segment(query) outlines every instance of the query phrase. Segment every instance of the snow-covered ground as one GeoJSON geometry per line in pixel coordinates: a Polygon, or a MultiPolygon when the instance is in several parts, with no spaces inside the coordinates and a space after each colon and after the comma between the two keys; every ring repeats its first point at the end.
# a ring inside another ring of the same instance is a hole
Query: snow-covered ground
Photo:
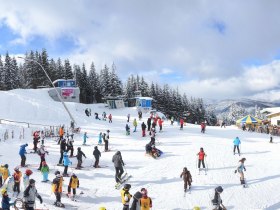
{"type": "MultiPolygon", "coordinates": [[[[127,172],[133,176],[129,182],[132,186],[130,191],[132,194],[144,187],[148,189],[148,195],[153,199],[153,210],[167,210],[192,209],[195,205],[203,209],[210,209],[210,199],[213,199],[214,188],[220,185],[225,189],[221,195],[224,205],[229,209],[243,210],[248,209],[280,209],[280,170],[279,157],[280,143],[279,138],[275,137],[274,144],[268,143],[269,135],[243,132],[233,126],[225,128],[215,127],[207,127],[205,135],[200,133],[200,126],[188,124],[182,132],[177,124],[171,127],[170,122],[165,120],[162,133],[157,133],[156,140],[161,143],[157,147],[165,153],[158,159],[154,159],[145,155],[145,146],[151,138],[141,137],[140,120],[136,133],[131,132],[130,136],[125,135],[126,114],[130,113],[133,120],[138,115],[135,108],[125,108],[117,110],[110,110],[102,104],[86,105],[82,104],[66,103],[78,124],[82,129],[80,134],[74,136],[75,142],[75,147],[81,146],[87,157],[82,165],[89,166],[93,163],[93,147],[97,144],[99,132],[105,132],[108,128],[110,132],[109,148],[113,150],[106,153],[102,152],[100,165],[109,167],[97,169],[87,167],[83,170],[76,170],[70,167],[69,172],[75,172],[80,180],[80,187],[77,193],[83,190],[84,195],[79,195],[77,203],[63,195],[62,202],[70,209],[88,209],[97,210],[100,206],[104,206],[109,210],[118,210],[122,209],[120,194],[119,190],[114,189],[115,181],[114,177],[115,173],[112,161],[112,157],[117,150],[121,151],[127,172]],[[187,194],[183,198],[183,182],[179,177],[183,167],[187,167],[191,172],[193,179],[191,194],[187,194]],[[244,188],[240,185],[239,176],[233,172],[242,156],[247,158],[245,175],[249,188],[244,188]],[[206,162],[208,169],[207,176],[202,173],[198,175],[197,166],[197,154],[202,146],[207,154],[206,162]],[[101,115],[103,111],[113,116],[113,123],[109,125],[108,121],[95,120],[94,116],[88,117],[84,114],[85,108],[91,108],[93,116],[96,111],[101,115]],[[232,154],[233,140],[237,135],[241,140],[241,157],[232,154]],[[82,146],[82,136],[83,132],[88,132],[89,140],[86,142],[92,146],[82,146]]],[[[0,92],[0,119],[6,119],[50,125],[70,125],[70,120],[67,113],[59,102],[54,102],[48,95],[46,90],[15,90],[7,92],[0,92]]],[[[24,128],[24,139],[18,137],[23,130],[24,124],[18,126],[1,124],[0,129],[0,164],[8,163],[12,173],[14,167],[20,164],[20,158],[18,154],[19,146],[24,143],[29,143],[29,149],[32,150],[32,131],[43,127],[24,128]],[[3,136],[6,129],[9,133],[9,139],[3,142],[3,136]],[[14,134],[13,140],[11,136],[12,130],[14,134]]],[[[36,206],[45,209],[58,209],[52,205],[55,199],[51,191],[51,183],[41,183],[42,177],[35,167],[31,167],[34,173],[31,177],[37,179],[36,186],[44,201],[42,206],[37,199],[36,206]]],[[[46,145],[50,154],[45,158],[51,169],[49,177],[51,181],[54,177],[54,171],[59,169],[62,173],[63,167],[56,166],[59,158],[59,148],[54,139],[46,139],[46,145]]],[[[38,164],[40,160],[39,156],[34,154],[27,154],[27,164],[38,164]]],[[[67,191],[69,178],[64,178],[64,191],[67,191]]],[[[146,122],[148,114],[142,119],[146,122]]],[[[76,165],[76,159],[72,159],[74,165],[76,165]]],[[[105,149],[99,146],[100,151],[105,149]]]]}

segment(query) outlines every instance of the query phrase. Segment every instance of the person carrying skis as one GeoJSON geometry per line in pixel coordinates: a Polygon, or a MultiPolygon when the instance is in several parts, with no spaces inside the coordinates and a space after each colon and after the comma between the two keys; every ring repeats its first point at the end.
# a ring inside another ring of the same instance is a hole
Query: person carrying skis
{"type": "Polygon", "coordinates": [[[67,146],[66,141],[65,139],[62,139],[60,146],[60,157],[58,165],[62,165],[63,155],[63,154],[66,150],[66,144],[67,146]]]}
{"type": "Polygon", "coordinates": [[[114,163],[115,171],[115,180],[117,183],[121,183],[121,177],[124,172],[123,167],[125,165],[123,161],[122,156],[120,151],[117,151],[113,157],[112,158],[112,162],[114,163]]]}
{"type": "Polygon", "coordinates": [[[126,130],[126,135],[130,135],[130,127],[127,123],[125,128],[126,130]]]}
{"type": "Polygon", "coordinates": [[[49,167],[46,162],[47,161],[43,161],[41,169],[41,172],[43,176],[43,178],[42,182],[48,182],[49,181],[48,178],[49,171],[49,167]]]}
{"type": "Polygon", "coordinates": [[[86,145],[86,139],[88,138],[87,133],[86,131],[83,136],[83,145],[86,145]]]}
{"type": "Polygon", "coordinates": [[[180,130],[183,130],[184,121],[183,118],[180,118],[180,130]]]}
{"type": "Polygon", "coordinates": [[[24,144],[20,146],[19,154],[21,158],[21,166],[24,167],[25,167],[26,158],[25,154],[27,153],[26,150],[26,146],[27,148],[28,144],[24,144]]]}
{"type": "Polygon", "coordinates": [[[138,124],[136,118],[135,118],[133,122],[134,130],[133,132],[136,132],[137,126],[138,124]]]}
{"type": "Polygon", "coordinates": [[[199,157],[198,162],[198,168],[200,172],[200,168],[201,162],[203,167],[205,170],[205,165],[204,160],[207,155],[205,153],[203,148],[201,146],[200,151],[201,152],[197,153],[198,159],[199,157]]]}
{"type": "Polygon", "coordinates": [[[85,154],[81,151],[81,147],[78,147],[77,152],[77,159],[78,161],[76,169],[81,169],[82,167],[82,156],[84,156],[86,158],[85,154]]]}
{"type": "Polygon", "coordinates": [[[212,199],[213,208],[215,208],[212,210],[226,210],[226,207],[222,204],[222,200],[220,196],[220,195],[223,191],[223,188],[220,186],[219,186],[216,188],[215,189],[214,199],[212,199]]]}
{"type": "Polygon", "coordinates": [[[97,146],[95,146],[94,149],[93,154],[95,158],[95,162],[93,167],[98,168],[100,168],[99,163],[99,159],[101,156],[101,152],[99,151],[97,146]]]}
{"type": "Polygon", "coordinates": [[[9,198],[9,196],[7,192],[7,189],[6,188],[2,188],[1,191],[2,196],[1,207],[2,210],[10,210],[10,209],[11,203],[10,205],[11,198],[9,198]]]}
{"type": "Polygon", "coordinates": [[[151,125],[151,118],[148,118],[147,123],[148,129],[146,130],[150,131],[151,125]]]}
{"type": "Polygon", "coordinates": [[[33,172],[31,171],[33,170],[28,169],[27,168],[23,177],[24,190],[28,187],[30,178],[30,174],[31,176],[33,172]]]}
{"type": "Polygon", "coordinates": [[[22,175],[22,173],[19,169],[19,167],[15,167],[14,171],[15,171],[13,175],[14,179],[14,185],[13,189],[14,193],[17,192],[17,196],[20,192],[20,182],[22,175]]]}
{"type": "Polygon", "coordinates": [[[143,121],[141,125],[142,131],[142,137],[145,137],[146,135],[146,125],[143,121]]]}
{"type": "Polygon", "coordinates": [[[233,152],[234,156],[235,154],[236,147],[239,155],[240,157],[240,151],[239,146],[241,143],[240,139],[238,138],[240,137],[236,137],[233,142],[234,146],[233,152]]]}
{"type": "Polygon", "coordinates": [[[129,203],[132,196],[129,191],[131,187],[131,185],[129,184],[125,184],[122,190],[121,191],[121,198],[123,206],[123,210],[129,210],[129,203]]]}
{"type": "Polygon", "coordinates": [[[60,173],[61,172],[57,171],[55,173],[56,177],[53,181],[52,186],[52,193],[53,191],[56,197],[56,200],[54,204],[56,206],[60,207],[64,207],[64,204],[61,203],[61,198],[63,182],[63,178],[60,173]]]}
{"type": "Polygon", "coordinates": [[[77,176],[73,173],[69,181],[68,190],[68,197],[72,196],[71,195],[71,188],[73,192],[73,200],[76,194],[76,189],[79,188],[79,180],[77,176]]]}
{"type": "Polygon", "coordinates": [[[73,164],[72,163],[69,158],[67,152],[64,152],[63,156],[63,160],[64,168],[63,176],[66,176],[67,178],[68,174],[68,169],[69,165],[73,164]]]}
{"type": "Polygon", "coordinates": [[[190,190],[191,187],[192,179],[191,173],[190,175],[190,171],[187,170],[187,167],[185,167],[184,166],[183,171],[180,176],[180,178],[183,178],[184,182],[184,192],[187,192],[188,185],[190,190]]]}
{"type": "Polygon", "coordinates": [[[38,151],[38,155],[40,156],[41,162],[40,160],[40,165],[38,169],[39,170],[41,170],[43,160],[44,162],[45,160],[45,154],[48,154],[48,151],[45,150],[45,146],[43,145],[42,144],[39,150],[38,151]]]}
{"type": "Polygon", "coordinates": [[[35,197],[37,197],[39,199],[41,204],[43,203],[43,200],[41,196],[39,195],[35,186],[35,181],[34,179],[30,179],[28,187],[25,189],[24,194],[24,201],[26,208],[26,210],[34,210],[35,202],[35,197]]]}
{"type": "Polygon", "coordinates": [[[109,114],[108,119],[109,119],[109,123],[112,123],[112,114],[109,114]]]}
{"type": "Polygon", "coordinates": [[[146,189],[144,188],[143,187],[141,191],[142,193],[142,198],[140,198],[140,204],[141,210],[150,210],[151,207],[152,209],[152,200],[149,196],[148,198],[147,192],[148,193],[146,189]]]}
{"type": "Polygon", "coordinates": [[[246,171],[246,169],[244,163],[246,160],[246,158],[241,158],[243,159],[239,160],[239,164],[236,170],[235,171],[236,174],[238,172],[240,175],[240,180],[241,184],[245,187],[245,183],[244,172],[242,171],[246,171]]]}

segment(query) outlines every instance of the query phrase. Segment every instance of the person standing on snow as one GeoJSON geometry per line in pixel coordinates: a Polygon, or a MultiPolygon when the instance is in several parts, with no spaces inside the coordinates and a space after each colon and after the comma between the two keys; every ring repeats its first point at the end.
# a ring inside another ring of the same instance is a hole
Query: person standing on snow
{"type": "Polygon", "coordinates": [[[22,173],[19,169],[19,167],[15,167],[14,171],[15,171],[13,175],[14,179],[14,185],[13,189],[14,193],[17,192],[17,196],[20,192],[20,182],[22,175],[22,173]]]}
{"type": "Polygon", "coordinates": [[[108,119],[109,119],[109,123],[112,123],[112,114],[109,114],[108,119]]]}
{"type": "Polygon", "coordinates": [[[79,180],[77,176],[75,176],[77,175],[73,173],[70,179],[68,187],[68,197],[72,196],[71,195],[71,188],[73,192],[73,198],[75,197],[76,193],[76,189],[79,188],[79,180]]]}
{"type": "Polygon", "coordinates": [[[45,146],[43,145],[41,145],[40,149],[38,151],[38,155],[39,155],[41,160],[40,161],[40,165],[38,169],[39,170],[41,170],[42,164],[43,161],[44,163],[45,159],[45,154],[49,154],[48,153],[45,149],[45,146]]]}
{"type": "Polygon", "coordinates": [[[148,193],[146,189],[144,188],[141,189],[142,194],[142,198],[140,198],[140,204],[141,210],[150,210],[151,207],[152,209],[152,200],[149,196],[148,198],[147,192],[148,193]]]}
{"type": "Polygon", "coordinates": [[[133,132],[136,132],[137,126],[138,124],[136,118],[135,118],[133,122],[134,130],[133,132]]]}
{"type": "Polygon", "coordinates": [[[86,145],[86,139],[88,138],[87,133],[86,131],[83,136],[83,145],[86,145]]]}
{"type": "Polygon", "coordinates": [[[125,165],[122,159],[122,156],[120,151],[117,151],[113,157],[112,158],[112,162],[114,163],[115,171],[115,181],[118,183],[122,182],[121,181],[121,177],[124,171],[123,168],[124,164],[125,165]]]}
{"type": "Polygon", "coordinates": [[[58,165],[62,165],[63,155],[63,154],[66,150],[66,144],[67,146],[66,141],[67,140],[63,139],[62,140],[60,144],[60,157],[58,165]]]}
{"type": "Polygon", "coordinates": [[[200,171],[200,168],[201,162],[203,167],[205,170],[205,166],[204,159],[207,155],[205,153],[203,148],[201,146],[200,151],[201,152],[197,153],[199,159],[198,160],[198,168],[200,171]]]}
{"type": "Polygon", "coordinates": [[[53,181],[52,184],[52,193],[53,191],[56,197],[56,200],[54,204],[56,206],[60,207],[64,207],[64,204],[61,203],[61,198],[63,182],[63,178],[60,173],[61,172],[57,171],[55,173],[56,177],[53,181]]]}
{"type": "Polygon", "coordinates": [[[28,144],[25,144],[20,146],[19,154],[21,158],[21,166],[24,167],[25,167],[26,158],[25,154],[27,153],[26,150],[26,146],[27,148],[28,144]]]}
{"type": "Polygon", "coordinates": [[[58,143],[59,145],[62,140],[64,135],[64,126],[61,126],[59,129],[59,139],[58,143]]]}
{"type": "Polygon", "coordinates": [[[100,132],[98,136],[98,144],[101,145],[102,143],[102,132],[100,132]]]}
{"type": "Polygon", "coordinates": [[[13,204],[10,204],[11,198],[9,198],[9,196],[7,192],[7,189],[6,188],[2,188],[1,190],[2,198],[1,205],[1,209],[6,210],[10,210],[10,206],[13,204]]]}
{"type": "Polygon", "coordinates": [[[84,156],[86,158],[85,154],[81,151],[81,147],[78,147],[77,152],[77,159],[78,161],[76,169],[81,169],[82,167],[82,156],[84,156]]]}
{"type": "Polygon", "coordinates": [[[98,168],[100,168],[99,163],[99,159],[101,156],[101,152],[99,151],[97,146],[95,146],[94,149],[93,154],[95,158],[95,162],[93,167],[98,168]]]}
{"type": "Polygon", "coordinates": [[[131,185],[129,184],[125,184],[122,190],[121,191],[121,197],[123,206],[123,210],[129,210],[129,203],[132,196],[129,191],[131,187],[131,185]]]}
{"type": "Polygon", "coordinates": [[[128,114],[127,117],[127,122],[129,122],[130,118],[130,114],[128,114]]]}
{"type": "Polygon", "coordinates": [[[184,121],[183,118],[180,118],[180,130],[183,130],[184,121]]]}
{"type": "Polygon", "coordinates": [[[34,179],[30,179],[29,184],[29,185],[24,192],[24,201],[26,208],[26,210],[34,210],[35,200],[36,196],[39,199],[41,204],[43,203],[43,199],[42,198],[37,192],[37,190],[35,186],[35,181],[34,179]]]}
{"type": "Polygon", "coordinates": [[[68,176],[68,169],[69,165],[73,164],[72,163],[69,158],[67,152],[64,152],[63,157],[63,161],[64,169],[63,176],[68,176]]]}
{"type": "Polygon", "coordinates": [[[236,170],[235,171],[236,174],[238,172],[240,175],[240,179],[241,185],[242,183],[245,188],[245,181],[244,172],[242,171],[246,171],[246,169],[244,163],[246,160],[246,158],[241,158],[243,159],[239,160],[239,164],[236,170]]]}
{"type": "Polygon", "coordinates": [[[146,135],[146,125],[143,121],[141,125],[142,131],[142,137],[145,137],[146,135]]]}
{"type": "Polygon", "coordinates": [[[226,210],[225,206],[222,204],[222,200],[220,196],[220,195],[223,191],[223,188],[221,186],[217,186],[219,187],[215,188],[215,192],[214,199],[211,201],[213,205],[214,210],[226,210]]]}
{"type": "Polygon", "coordinates": [[[125,127],[126,131],[126,135],[130,135],[130,127],[127,123],[125,127]]]}
{"type": "Polygon", "coordinates": [[[186,192],[189,185],[189,189],[191,188],[192,178],[191,173],[190,175],[190,170],[189,172],[185,166],[183,169],[183,171],[180,176],[180,178],[183,178],[184,182],[184,192],[186,192]]]}
{"type": "Polygon", "coordinates": [[[162,132],[162,126],[164,121],[160,118],[158,119],[159,131],[160,132],[162,132]]]}
{"type": "Polygon", "coordinates": [[[149,131],[150,131],[151,125],[151,118],[148,118],[147,122],[148,130],[149,131]]]}
{"type": "Polygon", "coordinates": [[[240,137],[236,137],[233,142],[234,146],[233,152],[235,156],[235,153],[236,147],[239,155],[240,157],[240,151],[239,146],[241,143],[240,139],[238,138],[240,137]]]}
{"type": "Polygon", "coordinates": [[[30,178],[29,180],[31,174],[33,173],[32,170],[28,169],[27,168],[23,177],[23,180],[24,190],[28,187],[29,183],[29,182],[30,178]]]}

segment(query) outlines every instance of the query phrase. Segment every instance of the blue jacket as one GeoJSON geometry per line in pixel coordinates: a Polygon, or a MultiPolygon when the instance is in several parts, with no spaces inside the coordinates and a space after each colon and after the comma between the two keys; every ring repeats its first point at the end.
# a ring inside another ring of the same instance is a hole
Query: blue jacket
{"type": "Polygon", "coordinates": [[[11,200],[8,196],[4,196],[2,199],[1,205],[2,203],[2,209],[6,210],[10,209],[10,206],[9,201],[11,200]]]}
{"type": "Polygon", "coordinates": [[[63,155],[63,160],[64,166],[68,166],[72,164],[72,163],[69,158],[67,154],[65,155],[63,155]]]}
{"type": "Polygon", "coordinates": [[[85,133],[83,136],[83,139],[85,142],[88,137],[85,133]]]}
{"type": "Polygon", "coordinates": [[[239,146],[240,143],[241,145],[240,139],[237,137],[236,137],[233,142],[235,146],[239,146]]]}
{"type": "Polygon", "coordinates": [[[26,152],[26,147],[29,145],[25,144],[20,146],[19,155],[21,156],[25,154],[26,152]]]}

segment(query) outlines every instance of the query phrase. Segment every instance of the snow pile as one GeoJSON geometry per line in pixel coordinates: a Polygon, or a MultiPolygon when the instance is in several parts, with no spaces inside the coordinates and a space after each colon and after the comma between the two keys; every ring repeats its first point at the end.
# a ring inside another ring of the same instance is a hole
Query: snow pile
{"type": "MultiPolygon", "coordinates": [[[[75,152],[77,147],[81,146],[87,157],[82,164],[86,167],[83,171],[74,169],[77,162],[76,158],[71,159],[73,166],[67,171],[75,172],[80,180],[80,187],[77,191],[78,197],[76,202],[71,200],[64,195],[61,201],[66,204],[66,209],[91,209],[96,210],[103,205],[110,210],[122,210],[120,191],[114,189],[115,181],[114,177],[115,171],[112,161],[112,157],[117,150],[121,150],[127,173],[133,176],[129,182],[132,186],[130,191],[132,194],[144,187],[148,189],[148,195],[153,199],[153,210],[186,210],[198,206],[202,209],[210,209],[210,202],[214,194],[214,188],[220,185],[225,189],[221,195],[224,205],[229,209],[280,209],[280,204],[279,200],[280,190],[279,138],[274,138],[274,144],[270,144],[268,135],[240,131],[235,127],[222,128],[218,127],[206,127],[206,134],[201,134],[199,125],[187,125],[181,132],[178,125],[171,126],[169,121],[164,121],[162,133],[157,133],[156,140],[160,142],[157,147],[165,153],[158,159],[154,159],[145,155],[145,145],[150,141],[149,137],[141,137],[140,125],[142,121],[138,122],[137,132],[133,133],[129,136],[125,135],[126,116],[129,112],[131,116],[130,128],[132,128],[132,120],[137,117],[137,110],[133,108],[125,108],[118,110],[110,110],[102,104],[91,105],[67,103],[69,109],[82,130],[80,134],[74,136],[75,152]],[[109,148],[113,151],[104,153],[104,146],[98,146],[102,154],[99,165],[108,167],[97,169],[89,167],[93,162],[93,147],[97,145],[99,132],[104,132],[110,130],[109,148]],[[183,181],[179,178],[184,166],[191,172],[193,179],[191,194],[183,195],[183,181]],[[234,173],[240,158],[245,156],[247,160],[245,164],[246,168],[245,177],[249,187],[244,189],[240,186],[239,176],[234,173]],[[198,175],[196,154],[202,146],[207,155],[206,162],[208,169],[207,176],[202,173],[198,175]],[[241,157],[233,155],[233,140],[237,135],[241,140],[241,157]],[[96,111],[101,117],[103,111],[113,116],[113,124],[93,118],[96,111]],[[84,132],[88,133],[89,138],[86,143],[91,146],[82,146],[82,136],[84,132]],[[84,112],[85,108],[91,108],[92,117],[87,117],[84,112]],[[78,194],[83,191],[83,195],[78,194]]],[[[0,92],[1,107],[0,114],[0,119],[7,119],[44,124],[70,126],[69,118],[61,103],[52,101],[47,94],[47,90],[14,90],[7,92],[0,92]]],[[[29,129],[10,125],[0,125],[1,138],[7,129],[10,137],[4,142],[0,141],[0,164],[9,163],[11,172],[20,162],[20,156],[18,155],[19,145],[28,142],[30,151],[32,147],[32,130],[41,129],[40,125],[29,129]],[[24,129],[24,140],[20,135],[24,129]],[[10,138],[13,130],[14,138],[10,138]]],[[[55,199],[51,191],[51,183],[41,183],[42,175],[37,170],[38,166],[30,166],[34,173],[31,177],[36,179],[36,186],[44,201],[41,205],[37,199],[36,206],[45,209],[59,209],[52,205],[55,199]]],[[[63,171],[63,167],[57,166],[59,155],[59,148],[54,138],[46,140],[46,147],[50,154],[45,158],[51,170],[48,179],[53,180],[55,170],[63,171]]],[[[27,154],[27,164],[38,164],[40,160],[39,156],[34,154],[27,154]]],[[[66,194],[69,178],[64,178],[64,190],[66,194]]],[[[148,114],[143,114],[143,121],[147,121],[148,114]]]]}

